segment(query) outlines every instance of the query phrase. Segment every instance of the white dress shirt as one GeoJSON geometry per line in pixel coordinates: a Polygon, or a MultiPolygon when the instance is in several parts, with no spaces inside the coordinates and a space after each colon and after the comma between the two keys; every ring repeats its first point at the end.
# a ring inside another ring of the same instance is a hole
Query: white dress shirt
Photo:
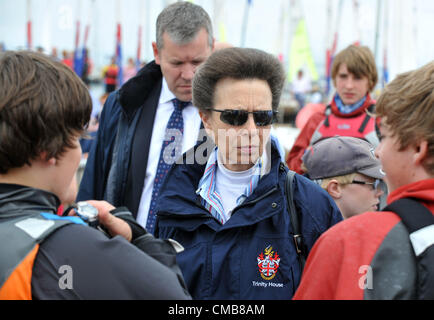
{"type": "MultiPolygon", "coordinates": [[[[137,222],[144,227],[146,227],[147,218],[151,200],[153,187],[161,150],[168,121],[174,110],[174,108],[172,100],[177,97],[169,90],[166,80],[163,78],[162,89],[160,94],[159,103],[156,113],[152,134],[145,179],[137,215],[137,222]]],[[[198,109],[191,105],[184,108],[182,112],[183,116],[184,130],[183,137],[182,154],[196,145],[201,125],[201,120],[199,114],[198,109]]]]}

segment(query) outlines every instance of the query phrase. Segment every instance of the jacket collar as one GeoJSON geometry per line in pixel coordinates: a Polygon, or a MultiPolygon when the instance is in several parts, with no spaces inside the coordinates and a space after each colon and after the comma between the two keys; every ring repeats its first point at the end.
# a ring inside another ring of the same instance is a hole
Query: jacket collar
{"type": "Polygon", "coordinates": [[[46,191],[25,186],[10,184],[0,184],[0,219],[5,218],[9,218],[14,216],[23,215],[30,211],[35,211],[51,213],[55,214],[60,204],[60,201],[56,195],[46,191]]]}
{"type": "MultiPolygon", "coordinates": [[[[160,195],[156,210],[159,215],[173,214],[177,215],[190,217],[195,216],[204,216],[206,213],[202,205],[200,196],[195,194],[206,167],[206,160],[204,164],[199,164],[195,162],[192,164],[188,164],[188,154],[195,154],[205,149],[204,144],[209,142],[205,142],[196,146],[183,155],[183,164],[174,164],[167,175],[167,178],[161,188],[162,192],[160,195]]],[[[262,177],[257,187],[251,195],[245,200],[244,204],[249,203],[252,199],[256,199],[276,188],[279,182],[279,173],[281,160],[279,152],[272,141],[271,152],[271,167],[270,172],[262,177]]],[[[213,148],[207,150],[213,150],[213,148]]]]}
{"type": "Polygon", "coordinates": [[[337,115],[337,116],[345,118],[357,116],[363,113],[365,113],[365,110],[369,108],[372,104],[375,104],[375,101],[372,100],[369,93],[368,93],[364,102],[361,106],[352,112],[350,113],[342,113],[339,109],[334,98],[333,98],[331,102],[331,106],[333,114],[337,115]]]}
{"type": "Polygon", "coordinates": [[[143,105],[147,98],[150,92],[157,86],[161,86],[162,76],[161,70],[160,66],[155,63],[155,61],[152,61],[138,71],[137,75],[126,82],[119,90],[117,94],[118,100],[120,104],[127,114],[131,114],[132,113],[143,105]]]}

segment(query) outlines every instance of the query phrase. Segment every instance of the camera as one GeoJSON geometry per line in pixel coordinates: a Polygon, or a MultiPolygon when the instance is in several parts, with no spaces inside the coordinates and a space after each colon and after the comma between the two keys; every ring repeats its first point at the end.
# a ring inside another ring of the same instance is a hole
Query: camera
{"type": "Polygon", "coordinates": [[[82,219],[85,223],[94,228],[104,233],[108,237],[110,238],[110,236],[106,230],[99,224],[98,215],[98,209],[93,206],[85,201],[81,201],[69,207],[64,211],[63,216],[67,216],[70,211],[74,210],[75,214],[82,219]]]}
{"type": "Polygon", "coordinates": [[[83,201],[76,203],[73,207],[74,210],[79,217],[90,226],[96,228],[99,226],[98,215],[98,211],[95,207],[84,201],[83,201]]]}

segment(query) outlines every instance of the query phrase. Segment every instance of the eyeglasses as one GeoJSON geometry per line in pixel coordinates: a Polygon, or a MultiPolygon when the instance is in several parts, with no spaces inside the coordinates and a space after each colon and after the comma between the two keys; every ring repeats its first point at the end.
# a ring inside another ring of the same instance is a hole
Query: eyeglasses
{"type": "Polygon", "coordinates": [[[221,121],[227,124],[234,126],[242,126],[247,122],[249,114],[252,114],[255,122],[256,126],[266,126],[272,124],[274,119],[278,112],[273,110],[265,110],[249,112],[244,110],[233,110],[231,109],[221,110],[210,108],[206,109],[208,110],[222,113],[220,116],[221,121]]]}
{"type": "Polygon", "coordinates": [[[378,189],[380,186],[382,180],[376,178],[374,182],[370,182],[354,180],[350,183],[355,184],[371,185],[373,190],[378,190],[378,189]]]}

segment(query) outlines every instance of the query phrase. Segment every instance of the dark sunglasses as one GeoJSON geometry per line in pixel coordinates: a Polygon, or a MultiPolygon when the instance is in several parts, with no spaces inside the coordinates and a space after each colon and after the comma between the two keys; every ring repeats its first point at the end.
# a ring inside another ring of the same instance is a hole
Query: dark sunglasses
{"type": "Polygon", "coordinates": [[[380,179],[376,179],[374,182],[370,182],[354,180],[350,183],[354,184],[358,184],[371,185],[373,190],[377,190],[380,187],[381,181],[380,179]]]}
{"type": "Polygon", "coordinates": [[[248,112],[244,110],[233,110],[231,109],[221,110],[210,108],[206,109],[208,110],[222,113],[220,116],[221,121],[227,124],[234,126],[242,126],[247,122],[249,114],[252,114],[255,122],[256,126],[267,126],[272,124],[278,112],[278,111],[269,110],[248,112]]]}

